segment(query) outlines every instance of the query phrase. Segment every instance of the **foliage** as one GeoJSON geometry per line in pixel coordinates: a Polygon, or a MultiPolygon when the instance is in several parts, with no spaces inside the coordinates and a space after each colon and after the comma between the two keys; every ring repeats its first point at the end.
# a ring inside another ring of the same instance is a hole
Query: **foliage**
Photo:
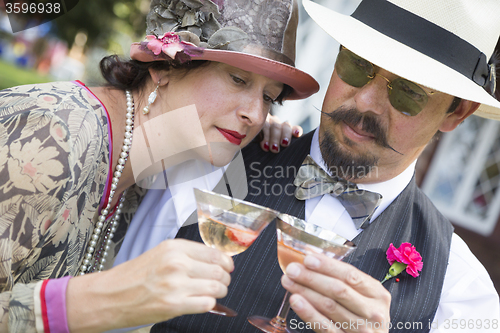
{"type": "Polygon", "coordinates": [[[0,90],[2,90],[9,87],[27,84],[49,82],[51,77],[41,75],[35,70],[29,70],[21,68],[9,63],[0,60],[0,90]]]}
{"type": "Polygon", "coordinates": [[[143,37],[146,29],[145,19],[149,8],[150,0],[80,0],[78,4],[72,10],[53,21],[53,33],[63,40],[67,41],[71,47],[77,32],[82,31],[88,35],[87,44],[88,47],[98,46],[104,48],[108,48],[110,40],[118,28],[122,32],[135,36],[143,37]]]}

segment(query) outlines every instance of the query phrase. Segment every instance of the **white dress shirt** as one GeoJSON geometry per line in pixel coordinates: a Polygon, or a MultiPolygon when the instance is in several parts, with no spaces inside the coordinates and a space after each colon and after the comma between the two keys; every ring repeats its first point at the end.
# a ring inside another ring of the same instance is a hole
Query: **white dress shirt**
{"type": "MultiPolygon", "coordinates": [[[[499,297],[485,268],[472,253],[462,239],[455,232],[452,236],[449,260],[439,305],[434,320],[430,325],[431,333],[446,332],[500,332],[500,304],[499,297]]],[[[330,195],[325,195],[306,200],[305,216],[307,221],[325,227],[350,240],[357,236],[363,229],[357,230],[350,216],[337,199],[330,195]]],[[[370,221],[372,221],[383,212],[404,189],[413,177],[416,160],[404,171],[393,179],[383,182],[371,184],[358,184],[359,188],[379,193],[383,196],[381,204],[375,211],[370,221]]],[[[318,130],[315,131],[312,141],[310,152],[311,157],[326,171],[325,163],[320,152],[318,130]]]]}

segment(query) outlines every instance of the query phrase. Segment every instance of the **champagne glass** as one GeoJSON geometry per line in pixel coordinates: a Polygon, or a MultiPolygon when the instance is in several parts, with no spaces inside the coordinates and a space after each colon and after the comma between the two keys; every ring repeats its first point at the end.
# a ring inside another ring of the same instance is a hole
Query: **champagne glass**
{"type": "MultiPolygon", "coordinates": [[[[284,273],[289,263],[296,262],[303,263],[304,258],[307,254],[322,253],[329,257],[340,260],[355,249],[355,245],[351,242],[331,231],[327,230],[298,218],[284,214],[279,214],[276,221],[278,250],[278,259],[280,267],[284,273]]],[[[264,332],[273,333],[292,333],[297,332],[287,327],[286,321],[290,306],[289,298],[292,295],[287,291],[277,316],[272,319],[259,316],[253,316],[248,318],[250,323],[264,332]]]]}
{"type": "MultiPolygon", "coordinates": [[[[197,205],[198,221],[199,232],[203,241],[206,245],[219,250],[231,256],[238,254],[246,250],[255,240],[266,226],[277,217],[278,212],[262,206],[220,194],[195,188],[194,192],[197,205]]],[[[218,303],[210,312],[221,315],[231,317],[236,316],[237,312],[218,303]]]]}

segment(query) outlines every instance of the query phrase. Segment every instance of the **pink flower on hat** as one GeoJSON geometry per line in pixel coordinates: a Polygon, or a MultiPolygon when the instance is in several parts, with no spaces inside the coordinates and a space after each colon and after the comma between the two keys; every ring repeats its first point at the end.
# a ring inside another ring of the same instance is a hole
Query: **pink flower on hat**
{"type": "Polygon", "coordinates": [[[391,266],[388,273],[385,277],[382,283],[393,277],[401,273],[405,268],[407,273],[414,277],[419,277],[419,271],[421,271],[423,267],[422,257],[419,253],[411,243],[402,243],[398,249],[391,243],[386,253],[387,259],[391,266]]]}
{"type": "Polygon", "coordinates": [[[169,56],[170,58],[175,59],[177,52],[182,51],[187,43],[182,42],[177,34],[171,32],[167,32],[161,37],[157,37],[153,35],[147,35],[146,38],[148,40],[147,47],[149,49],[156,55],[158,55],[162,52],[169,56]]]}

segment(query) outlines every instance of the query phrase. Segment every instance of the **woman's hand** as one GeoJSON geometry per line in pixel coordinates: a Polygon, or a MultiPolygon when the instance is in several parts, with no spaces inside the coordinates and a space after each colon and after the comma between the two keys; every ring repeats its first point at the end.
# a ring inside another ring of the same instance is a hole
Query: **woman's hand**
{"type": "Polygon", "coordinates": [[[280,146],[287,147],[291,141],[292,135],[295,137],[299,137],[303,134],[303,130],[299,125],[292,126],[286,121],[282,123],[277,116],[273,116],[268,114],[266,121],[262,130],[259,138],[262,137],[262,140],[260,142],[261,148],[265,151],[270,151],[277,154],[280,150],[280,146]]]}
{"type": "Polygon", "coordinates": [[[67,297],[68,324],[71,332],[100,332],[115,328],[130,327],[164,321],[180,315],[206,312],[214,307],[217,298],[223,298],[227,293],[227,288],[230,282],[230,273],[234,268],[233,259],[219,251],[208,247],[201,243],[180,239],[164,241],[156,247],[136,258],[106,271],[73,278],[68,284],[67,297]]]}

